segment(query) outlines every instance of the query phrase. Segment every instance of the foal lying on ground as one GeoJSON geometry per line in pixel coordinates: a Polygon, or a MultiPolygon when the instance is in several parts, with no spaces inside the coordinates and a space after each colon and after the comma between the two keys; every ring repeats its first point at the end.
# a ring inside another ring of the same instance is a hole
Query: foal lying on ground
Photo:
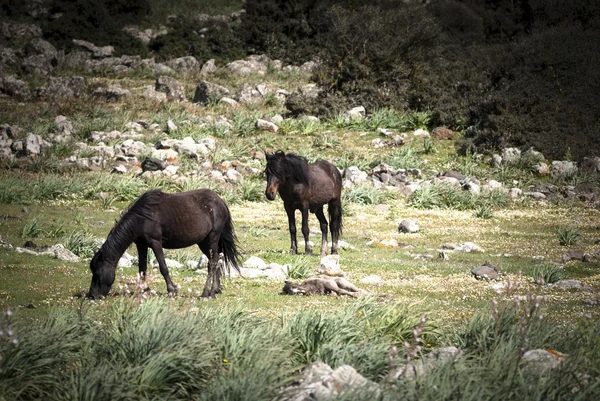
{"type": "Polygon", "coordinates": [[[358,293],[367,293],[364,291],[359,289],[343,278],[339,277],[317,276],[319,277],[312,277],[305,280],[300,284],[296,284],[286,280],[281,295],[327,295],[333,293],[340,295],[347,295],[352,297],[356,297],[358,293]]]}

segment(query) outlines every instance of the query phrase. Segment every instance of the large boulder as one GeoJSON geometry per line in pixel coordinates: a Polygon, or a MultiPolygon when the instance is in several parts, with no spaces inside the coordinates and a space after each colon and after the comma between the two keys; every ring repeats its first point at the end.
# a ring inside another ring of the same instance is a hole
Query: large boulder
{"type": "Polygon", "coordinates": [[[27,83],[19,79],[12,77],[0,77],[0,92],[14,98],[21,99],[28,97],[31,93],[27,84],[27,83]]]}
{"type": "Polygon", "coordinates": [[[192,56],[186,56],[178,58],[172,59],[164,63],[173,70],[183,75],[195,75],[199,73],[200,69],[200,64],[196,58],[192,56]]]}
{"type": "Polygon", "coordinates": [[[84,78],[80,76],[69,76],[65,77],[50,77],[46,87],[41,90],[40,94],[50,98],[76,98],[80,97],[84,94],[86,86],[84,78]]]}

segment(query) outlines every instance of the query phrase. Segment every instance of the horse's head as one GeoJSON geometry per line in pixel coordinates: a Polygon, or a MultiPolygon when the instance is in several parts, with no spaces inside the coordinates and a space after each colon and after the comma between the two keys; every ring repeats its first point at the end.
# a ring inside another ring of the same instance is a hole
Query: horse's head
{"type": "Polygon", "coordinates": [[[306,294],[306,290],[300,285],[289,281],[285,281],[285,283],[281,293],[283,295],[304,295],[306,294]]]}
{"type": "Polygon", "coordinates": [[[285,181],[285,168],[285,153],[281,151],[278,151],[272,154],[266,154],[267,165],[265,170],[267,181],[267,185],[265,195],[268,200],[275,200],[276,195],[280,185],[282,185],[285,181]]]}
{"type": "Polygon", "coordinates": [[[106,296],[110,290],[115,279],[116,270],[112,264],[107,262],[103,253],[102,249],[101,249],[95,253],[90,263],[90,267],[92,274],[92,279],[89,292],[88,297],[95,299],[106,296]]]}

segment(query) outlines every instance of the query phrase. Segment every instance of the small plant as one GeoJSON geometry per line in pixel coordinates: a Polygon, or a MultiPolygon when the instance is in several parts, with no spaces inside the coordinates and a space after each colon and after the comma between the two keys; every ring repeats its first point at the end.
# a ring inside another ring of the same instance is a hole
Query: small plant
{"type": "Polygon", "coordinates": [[[435,149],[434,144],[431,138],[424,138],[423,145],[423,153],[426,154],[430,154],[435,153],[435,149]]]}
{"type": "Polygon", "coordinates": [[[294,260],[294,261],[288,269],[285,276],[289,279],[302,280],[307,278],[311,276],[314,272],[313,266],[311,260],[306,257],[300,257],[294,260]]]}
{"type": "Polygon", "coordinates": [[[555,283],[565,277],[565,273],[562,267],[555,265],[550,264],[546,265],[536,266],[533,271],[533,277],[536,283],[542,285],[547,284],[551,284],[555,283]]]}
{"type": "Polygon", "coordinates": [[[45,235],[50,238],[58,238],[62,237],[65,233],[64,227],[61,225],[57,225],[59,226],[53,226],[46,231],[45,235]]]}
{"type": "Polygon", "coordinates": [[[64,246],[72,252],[78,256],[84,258],[88,258],[93,256],[97,248],[97,244],[95,239],[88,233],[84,231],[74,231],[70,234],[69,234],[65,240],[64,246]]]}
{"type": "Polygon", "coordinates": [[[569,246],[575,244],[578,240],[580,236],[580,232],[576,228],[566,227],[560,227],[555,230],[557,236],[560,244],[563,246],[569,246]]]}
{"type": "Polygon", "coordinates": [[[408,120],[408,127],[413,130],[422,129],[428,129],[431,122],[432,116],[431,112],[425,111],[415,112],[411,115],[409,115],[408,120]]]}
{"type": "Polygon", "coordinates": [[[247,179],[240,184],[241,199],[245,201],[250,201],[254,202],[259,201],[263,201],[265,198],[263,194],[263,183],[255,180],[251,180],[247,179]]]}
{"type": "Polygon", "coordinates": [[[473,211],[474,218],[475,217],[481,219],[489,219],[493,218],[493,210],[491,206],[486,204],[482,204],[484,205],[477,206],[473,211]]]}
{"type": "Polygon", "coordinates": [[[419,155],[417,150],[412,147],[404,147],[399,150],[389,155],[386,161],[391,167],[409,169],[414,168],[420,168],[422,165],[422,161],[419,155]]]}
{"type": "Polygon", "coordinates": [[[357,186],[351,189],[345,191],[342,197],[343,203],[351,202],[364,205],[373,205],[381,203],[382,197],[382,192],[376,188],[369,186],[357,186]]]}
{"type": "Polygon", "coordinates": [[[21,237],[24,238],[33,238],[39,236],[42,232],[43,227],[38,217],[33,217],[25,222],[22,230],[21,237]]]}
{"type": "Polygon", "coordinates": [[[103,193],[100,197],[99,199],[103,209],[106,210],[111,208],[114,203],[116,199],[115,195],[111,193],[103,193]]]}

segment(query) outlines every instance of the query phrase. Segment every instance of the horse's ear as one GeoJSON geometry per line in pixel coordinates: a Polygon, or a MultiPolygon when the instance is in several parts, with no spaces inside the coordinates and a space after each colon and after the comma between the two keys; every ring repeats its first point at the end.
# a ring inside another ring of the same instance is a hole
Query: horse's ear
{"type": "Polygon", "coordinates": [[[274,155],[281,159],[284,159],[285,157],[285,153],[283,151],[279,150],[277,151],[276,151],[274,155]]]}

